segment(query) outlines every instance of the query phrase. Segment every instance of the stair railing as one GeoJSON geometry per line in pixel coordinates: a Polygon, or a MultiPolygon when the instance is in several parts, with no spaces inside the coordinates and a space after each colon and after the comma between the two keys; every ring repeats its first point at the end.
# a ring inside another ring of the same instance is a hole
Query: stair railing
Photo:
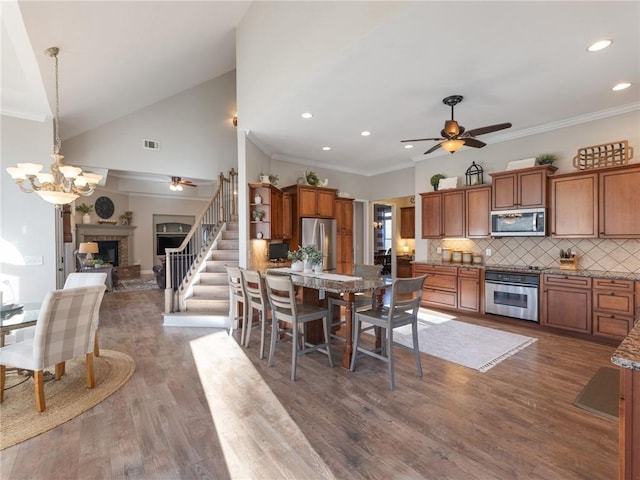
{"type": "Polygon", "coordinates": [[[237,221],[237,207],[238,173],[232,168],[226,178],[223,172],[219,174],[217,190],[210,201],[197,218],[191,229],[179,247],[165,249],[165,312],[169,313],[174,312],[177,304],[178,295],[187,287],[191,278],[198,268],[221,229],[226,222],[237,221]]]}

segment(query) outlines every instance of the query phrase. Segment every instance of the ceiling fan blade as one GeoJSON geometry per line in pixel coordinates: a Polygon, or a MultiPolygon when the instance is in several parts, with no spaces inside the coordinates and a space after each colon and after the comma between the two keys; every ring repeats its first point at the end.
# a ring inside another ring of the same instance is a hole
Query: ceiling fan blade
{"type": "Polygon", "coordinates": [[[401,139],[401,143],[411,142],[426,141],[441,141],[445,139],[441,138],[423,138],[421,139],[402,140],[401,139]]]}
{"type": "Polygon", "coordinates": [[[478,128],[467,131],[466,135],[471,136],[471,137],[485,134],[509,128],[513,125],[508,122],[506,123],[502,123],[478,128]]]}
{"type": "Polygon", "coordinates": [[[468,137],[469,138],[464,138],[465,146],[480,148],[485,147],[486,143],[474,138],[468,137]]]}
{"type": "Polygon", "coordinates": [[[181,181],[180,184],[185,186],[196,187],[198,186],[189,181],[181,181]]]}
{"type": "Polygon", "coordinates": [[[425,152],[424,151],[424,155],[426,155],[435,151],[440,148],[441,148],[441,144],[439,143],[438,143],[431,148],[425,152]]]}

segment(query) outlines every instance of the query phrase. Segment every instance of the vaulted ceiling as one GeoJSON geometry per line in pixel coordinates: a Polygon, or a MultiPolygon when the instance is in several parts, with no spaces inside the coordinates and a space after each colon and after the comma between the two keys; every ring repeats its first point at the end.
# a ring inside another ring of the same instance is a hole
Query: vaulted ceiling
{"type": "MultiPolygon", "coordinates": [[[[640,2],[445,2],[403,2],[376,22],[377,26],[318,65],[290,92],[283,83],[281,98],[273,99],[265,113],[240,120],[241,125],[270,157],[352,172],[370,174],[406,167],[435,156],[422,155],[435,142],[419,142],[409,151],[400,143],[401,139],[438,136],[451,110],[441,102],[447,95],[460,94],[466,98],[455,108],[456,120],[468,129],[504,122],[513,122],[513,128],[481,137],[489,144],[595,119],[640,108],[640,2]],[[596,53],[586,52],[587,45],[602,38],[613,39],[613,46],[596,53]],[[610,87],[624,80],[633,84],[625,91],[613,92],[610,87]],[[299,116],[304,112],[313,112],[313,119],[305,120],[299,116]],[[359,134],[366,129],[372,133],[366,138],[359,134]]],[[[61,46],[62,135],[69,138],[235,69],[235,29],[250,8],[251,2],[177,1],[130,2],[22,1],[2,1],[2,113],[36,119],[50,114],[50,102],[54,98],[51,59],[42,55],[46,47],[61,46]]],[[[358,8],[368,14],[366,2],[344,2],[344,9],[358,8]]],[[[282,18],[283,29],[292,18],[282,18]]],[[[336,29],[344,27],[336,16],[336,29]]]]}

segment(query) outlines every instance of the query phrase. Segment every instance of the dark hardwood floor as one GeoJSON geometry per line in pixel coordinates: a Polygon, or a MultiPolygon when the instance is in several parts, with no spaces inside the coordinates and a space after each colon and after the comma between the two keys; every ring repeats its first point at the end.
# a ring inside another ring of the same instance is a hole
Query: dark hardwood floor
{"type": "Polygon", "coordinates": [[[137,361],[136,373],[122,389],[88,412],[42,435],[0,452],[1,479],[83,479],[300,478],[492,480],[496,479],[611,480],[616,478],[618,425],[573,406],[573,400],[600,366],[609,366],[614,347],[563,337],[516,325],[466,318],[474,323],[537,337],[538,341],[484,374],[434,357],[422,355],[424,378],[416,377],[410,352],[397,351],[396,391],[388,391],[386,365],[374,359],[359,360],[357,372],[351,373],[338,366],[342,344],[334,344],[334,368],[329,368],[326,356],[315,352],[298,360],[298,381],[290,382],[290,343],[279,343],[273,368],[258,358],[258,330],[254,330],[250,348],[242,348],[222,330],[162,327],[163,292],[106,293],[101,312],[101,347],[128,353],[137,361]]]}

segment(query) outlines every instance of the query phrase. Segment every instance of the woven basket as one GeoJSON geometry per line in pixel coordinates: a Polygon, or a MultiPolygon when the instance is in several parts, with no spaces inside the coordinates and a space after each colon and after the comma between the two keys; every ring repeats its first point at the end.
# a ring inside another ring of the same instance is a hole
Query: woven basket
{"type": "Polygon", "coordinates": [[[633,156],[633,148],[628,146],[628,140],[611,143],[598,145],[582,148],[578,150],[578,154],[573,159],[573,164],[576,169],[580,170],[584,170],[624,165],[628,163],[633,156]]]}

